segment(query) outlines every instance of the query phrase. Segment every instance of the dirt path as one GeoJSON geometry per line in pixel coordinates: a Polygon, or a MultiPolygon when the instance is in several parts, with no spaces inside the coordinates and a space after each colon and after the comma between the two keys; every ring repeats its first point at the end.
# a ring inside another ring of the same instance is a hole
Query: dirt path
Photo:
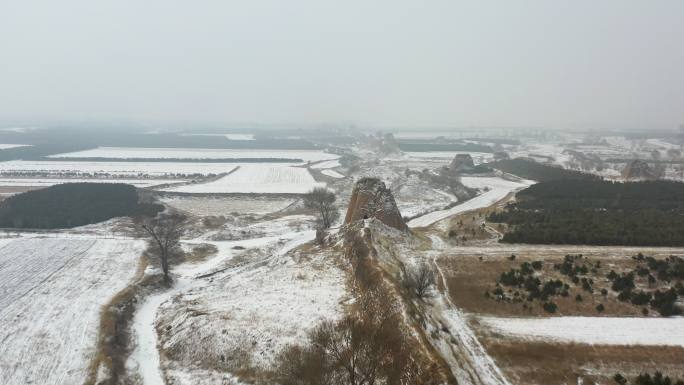
{"type": "MultiPolygon", "coordinates": [[[[444,292],[438,292],[438,297],[434,299],[434,315],[451,335],[452,341],[437,347],[451,366],[452,372],[460,384],[483,385],[511,385],[500,369],[488,354],[471,329],[462,311],[455,306],[446,287],[446,279],[444,274],[436,260],[439,255],[432,256],[432,262],[438,274],[437,278],[444,288],[444,292]]],[[[435,250],[444,250],[446,246],[442,239],[435,235],[430,235],[435,250]]]]}

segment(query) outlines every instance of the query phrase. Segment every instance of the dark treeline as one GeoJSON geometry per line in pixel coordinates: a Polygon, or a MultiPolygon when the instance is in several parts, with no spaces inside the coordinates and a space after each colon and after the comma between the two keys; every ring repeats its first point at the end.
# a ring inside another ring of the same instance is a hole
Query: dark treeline
{"type": "Polygon", "coordinates": [[[304,161],[299,158],[116,158],[94,157],[77,157],[73,158],[69,157],[61,157],[59,158],[53,158],[53,160],[66,161],[92,161],[121,162],[176,162],[182,161],[184,163],[303,163],[304,161]]]}
{"type": "Polygon", "coordinates": [[[594,180],[558,180],[536,184],[518,193],[518,202],[507,206],[504,211],[490,215],[489,221],[507,223],[513,227],[503,237],[503,242],[520,243],[661,246],[684,246],[684,183],[661,181],[622,183],[594,180]]]}
{"type": "Polygon", "coordinates": [[[101,222],[116,217],[125,216],[154,215],[163,209],[162,205],[140,203],[136,188],[128,184],[68,183],[32,191],[13,196],[0,203],[0,227],[9,228],[24,228],[45,229],[68,228],[101,222]]]}
{"type": "Polygon", "coordinates": [[[592,180],[598,180],[602,178],[595,175],[548,165],[541,164],[535,161],[519,158],[515,159],[510,159],[497,161],[485,164],[488,166],[499,170],[503,172],[515,175],[524,178],[542,182],[545,181],[569,179],[592,180]]]}
{"type": "Polygon", "coordinates": [[[470,143],[446,143],[442,141],[438,143],[433,141],[422,141],[410,140],[412,141],[399,140],[399,148],[403,151],[421,152],[434,151],[456,151],[479,152],[490,153],[494,152],[493,148],[486,145],[470,143]]]}

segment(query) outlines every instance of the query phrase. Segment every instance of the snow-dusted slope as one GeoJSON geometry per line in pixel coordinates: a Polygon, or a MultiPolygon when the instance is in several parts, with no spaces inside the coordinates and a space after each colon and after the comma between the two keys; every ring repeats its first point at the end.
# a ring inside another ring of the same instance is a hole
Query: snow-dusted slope
{"type": "Polygon", "coordinates": [[[173,289],[147,297],[136,313],[133,324],[136,347],[128,363],[129,370],[139,374],[145,385],[162,385],[164,376],[175,384],[237,384],[236,380],[229,373],[233,360],[247,359],[259,368],[268,368],[274,355],[286,344],[303,341],[307,331],[322,318],[336,318],[341,311],[339,302],[344,293],[344,273],[334,266],[334,261],[306,254],[306,260],[297,260],[286,253],[315,237],[315,232],[311,230],[297,231],[291,227],[283,228],[273,222],[266,236],[242,240],[222,241],[194,240],[190,242],[211,243],[218,248],[217,256],[198,264],[184,264],[174,268],[175,281],[173,289]],[[226,357],[222,371],[209,370],[196,363],[204,361],[219,362],[226,357]],[[158,347],[175,353],[159,360],[158,347]],[[171,331],[164,332],[158,337],[157,330],[171,331]]]}
{"type": "Polygon", "coordinates": [[[143,241],[103,239],[44,238],[21,238],[8,242],[0,251],[0,382],[5,385],[39,384],[44,385],[79,384],[84,381],[87,368],[95,352],[101,307],[115,294],[126,286],[134,274],[144,245],[143,241]]]}

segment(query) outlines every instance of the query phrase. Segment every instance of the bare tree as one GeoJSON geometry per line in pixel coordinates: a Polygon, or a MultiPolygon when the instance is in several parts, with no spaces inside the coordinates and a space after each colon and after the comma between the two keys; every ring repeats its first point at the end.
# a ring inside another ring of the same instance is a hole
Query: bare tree
{"type": "Polygon", "coordinates": [[[163,271],[166,284],[170,284],[169,269],[169,257],[172,251],[179,246],[181,236],[183,231],[186,218],[182,215],[173,213],[175,214],[160,214],[153,218],[147,217],[141,220],[140,227],[147,233],[158,248],[160,263],[163,271]]]}
{"type": "Polygon", "coordinates": [[[335,206],[334,203],[336,199],[335,194],[331,191],[325,188],[318,187],[313,189],[304,195],[303,199],[305,207],[315,209],[318,211],[320,228],[327,229],[339,218],[339,212],[335,206]]]}
{"type": "Polygon", "coordinates": [[[435,279],[433,270],[425,263],[423,263],[415,270],[407,272],[405,285],[408,290],[414,292],[418,298],[423,298],[427,295],[429,288],[435,284],[435,279]]]}

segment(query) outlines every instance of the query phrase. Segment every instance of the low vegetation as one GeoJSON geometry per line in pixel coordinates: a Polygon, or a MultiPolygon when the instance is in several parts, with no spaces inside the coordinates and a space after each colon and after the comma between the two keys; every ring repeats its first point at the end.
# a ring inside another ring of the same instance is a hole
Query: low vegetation
{"type": "Polygon", "coordinates": [[[5,199],[0,205],[0,227],[11,228],[23,228],[46,229],[68,228],[101,222],[116,217],[127,216],[154,215],[163,209],[161,205],[146,203],[141,203],[136,188],[128,184],[68,183],[27,192],[5,199]]]}
{"type": "MultiPolygon", "coordinates": [[[[607,273],[600,261],[594,261],[580,254],[567,254],[561,263],[553,263],[553,274],[543,270],[544,265],[543,261],[523,262],[516,268],[512,268],[506,272],[501,273],[494,288],[485,292],[485,297],[496,301],[522,305],[523,309],[528,310],[536,301],[546,313],[556,313],[559,309],[554,297],[574,298],[575,302],[583,302],[588,299],[593,303],[599,302],[594,309],[600,314],[605,311],[605,307],[601,301],[605,302],[609,295],[613,295],[621,302],[640,308],[643,315],[649,315],[651,310],[663,316],[681,315],[681,310],[677,305],[678,296],[684,295],[684,259],[676,256],[671,256],[664,259],[657,259],[639,254],[631,259],[638,262],[634,268],[624,270],[619,273],[612,269],[607,273]]],[[[512,255],[510,260],[515,260],[512,255]]]]}
{"type": "Polygon", "coordinates": [[[512,243],[657,246],[684,246],[684,183],[665,181],[622,183],[594,180],[555,180],[534,185],[518,193],[518,201],[510,204],[502,211],[489,215],[489,221],[511,225],[501,241],[512,243]]]}
{"type": "Polygon", "coordinates": [[[461,143],[445,143],[443,139],[439,142],[435,142],[434,140],[421,140],[413,139],[411,140],[399,140],[399,148],[403,151],[414,152],[437,151],[453,151],[476,152],[492,153],[494,151],[492,147],[485,145],[473,143],[459,142],[461,143]]]}
{"type": "Polygon", "coordinates": [[[630,381],[620,373],[616,374],[613,378],[615,382],[620,385],[626,385],[630,384],[639,385],[684,385],[684,379],[676,380],[664,375],[660,372],[656,372],[652,375],[648,373],[638,375],[633,381],[630,381]]]}

